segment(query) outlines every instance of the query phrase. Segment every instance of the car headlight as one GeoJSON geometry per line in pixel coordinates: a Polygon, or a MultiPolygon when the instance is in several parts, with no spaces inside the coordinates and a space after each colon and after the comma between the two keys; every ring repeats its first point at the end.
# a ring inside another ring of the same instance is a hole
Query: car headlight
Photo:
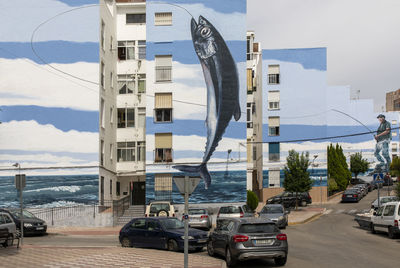
{"type": "MultiPolygon", "coordinates": [[[[191,236],[188,236],[189,241],[190,240],[195,238],[191,236]]],[[[184,240],[185,238],[185,236],[181,236],[181,239],[184,240]]]]}
{"type": "Polygon", "coordinates": [[[31,227],[34,226],[30,223],[24,223],[24,227],[31,227]]]}

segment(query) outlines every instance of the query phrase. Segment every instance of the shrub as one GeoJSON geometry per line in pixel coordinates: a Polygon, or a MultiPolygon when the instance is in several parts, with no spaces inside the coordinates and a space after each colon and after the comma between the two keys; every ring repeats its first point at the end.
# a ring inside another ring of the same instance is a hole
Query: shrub
{"type": "Polygon", "coordinates": [[[250,209],[254,211],[255,211],[258,205],[259,201],[259,200],[257,196],[253,191],[249,190],[247,190],[247,204],[250,209]]]}
{"type": "Polygon", "coordinates": [[[329,193],[333,193],[337,191],[338,191],[339,188],[334,178],[329,178],[328,181],[328,191],[329,193]]]}

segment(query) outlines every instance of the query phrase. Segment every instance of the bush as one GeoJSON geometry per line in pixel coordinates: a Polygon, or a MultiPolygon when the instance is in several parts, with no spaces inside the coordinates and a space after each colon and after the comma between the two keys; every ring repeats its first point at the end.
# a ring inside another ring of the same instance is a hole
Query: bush
{"type": "Polygon", "coordinates": [[[255,211],[258,205],[259,201],[259,200],[257,196],[253,191],[249,190],[247,190],[247,204],[250,209],[254,211],[255,211]]]}
{"type": "Polygon", "coordinates": [[[337,191],[338,191],[339,188],[334,178],[329,178],[328,181],[328,192],[331,194],[337,191]]]}

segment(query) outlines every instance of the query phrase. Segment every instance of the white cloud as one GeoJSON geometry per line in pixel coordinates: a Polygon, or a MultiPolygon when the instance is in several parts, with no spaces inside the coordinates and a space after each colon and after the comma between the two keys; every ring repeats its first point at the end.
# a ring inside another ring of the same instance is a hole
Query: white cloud
{"type": "Polygon", "coordinates": [[[34,121],[13,121],[0,124],[0,148],[4,150],[42,151],[49,152],[65,152],[88,153],[98,153],[98,133],[80,132],[73,130],[66,132],[64,132],[56,128],[52,125],[41,125],[34,121]]]}
{"type": "Polygon", "coordinates": [[[65,156],[59,156],[49,153],[41,153],[37,154],[1,154],[0,157],[0,161],[8,161],[8,159],[10,163],[14,163],[23,161],[30,162],[28,161],[38,162],[42,162],[48,164],[60,163],[67,164],[75,164],[85,162],[89,162],[85,159],[82,159],[65,156]]]}
{"type": "Polygon", "coordinates": [[[400,80],[396,70],[400,69],[400,33],[397,28],[400,23],[400,4],[398,0],[387,0],[383,1],[369,0],[327,0],[323,1],[317,0],[303,0],[299,1],[285,0],[276,1],[268,0],[249,0],[247,21],[249,29],[255,30],[257,40],[261,42],[264,49],[276,48],[320,47],[324,46],[328,47],[328,83],[332,85],[350,85],[354,91],[360,90],[360,98],[375,98],[375,109],[381,111],[381,106],[385,105],[385,93],[399,88],[400,80]]]}
{"type": "Polygon", "coordinates": [[[71,7],[61,2],[52,0],[14,0],[1,3],[0,15],[2,28],[0,26],[0,42],[30,42],[32,33],[38,25],[60,13],[74,9],[76,10],[61,15],[53,19],[39,28],[36,33],[34,41],[63,40],[81,42],[86,42],[90,41],[94,42],[98,42],[99,6],[77,9],[75,9],[80,7],[71,7]]]}
{"type": "MultiPolygon", "coordinates": [[[[26,59],[18,59],[14,60],[6,59],[0,59],[0,88],[1,94],[8,94],[13,96],[2,97],[2,105],[35,105],[47,107],[61,107],[82,110],[87,110],[98,111],[98,86],[80,82],[72,78],[64,79],[65,75],[57,73],[57,75],[49,73],[48,71],[54,73],[56,72],[47,66],[42,65],[38,65],[31,61],[26,59]]],[[[98,81],[98,63],[93,63],[79,62],[71,64],[51,64],[56,68],[91,81],[98,81]]]]}

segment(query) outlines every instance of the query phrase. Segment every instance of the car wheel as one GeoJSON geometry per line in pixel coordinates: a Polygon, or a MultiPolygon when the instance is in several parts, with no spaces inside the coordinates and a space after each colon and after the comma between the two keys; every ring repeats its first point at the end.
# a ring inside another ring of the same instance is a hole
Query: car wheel
{"type": "Polygon", "coordinates": [[[231,267],[235,265],[237,261],[236,260],[233,256],[230,249],[229,248],[228,246],[226,249],[225,255],[226,263],[228,267],[231,267]]]}
{"type": "Polygon", "coordinates": [[[300,206],[304,207],[307,206],[307,202],[303,200],[303,202],[302,200],[300,206]]]}
{"type": "Polygon", "coordinates": [[[388,228],[388,236],[390,239],[394,239],[396,236],[394,232],[392,227],[390,225],[388,228]]]}
{"type": "Polygon", "coordinates": [[[215,253],[214,250],[211,239],[210,241],[208,241],[207,245],[207,249],[208,255],[212,257],[212,255],[213,257],[215,253]]]}
{"type": "Polygon", "coordinates": [[[287,256],[283,257],[274,258],[274,261],[276,266],[284,266],[286,264],[287,260],[287,256]]]}
{"type": "Polygon", "coordinates": [[[4,247],[11,247],[13,245],[14,239],[14,238],[12,234],[10,234],[7,239],[3,244],[4,247]]]}
{"type": "Polygon", "coordinates": [[[168,250],[171,251],[178,251],[178,246],[177,242],[173,239],[170,239],[168,242],[168,250]]]}
{"type": "Polygon", "coordinates": [[[157,217],[169,217],[169,215],[168,211],[164,210],[161,210],[157,212],[157,217]]]}
{"type": "Polygon", "coordinates": [[[124,247],[132,247],[131,243],[129,239],[130,238],[124,237],[121,241],[121,246],[124,247]]]}
{"type": "Polygon", "coordinates": [[[371,225],[371,233],[376,234],[376,232],[373,222],[371,225]]]}

